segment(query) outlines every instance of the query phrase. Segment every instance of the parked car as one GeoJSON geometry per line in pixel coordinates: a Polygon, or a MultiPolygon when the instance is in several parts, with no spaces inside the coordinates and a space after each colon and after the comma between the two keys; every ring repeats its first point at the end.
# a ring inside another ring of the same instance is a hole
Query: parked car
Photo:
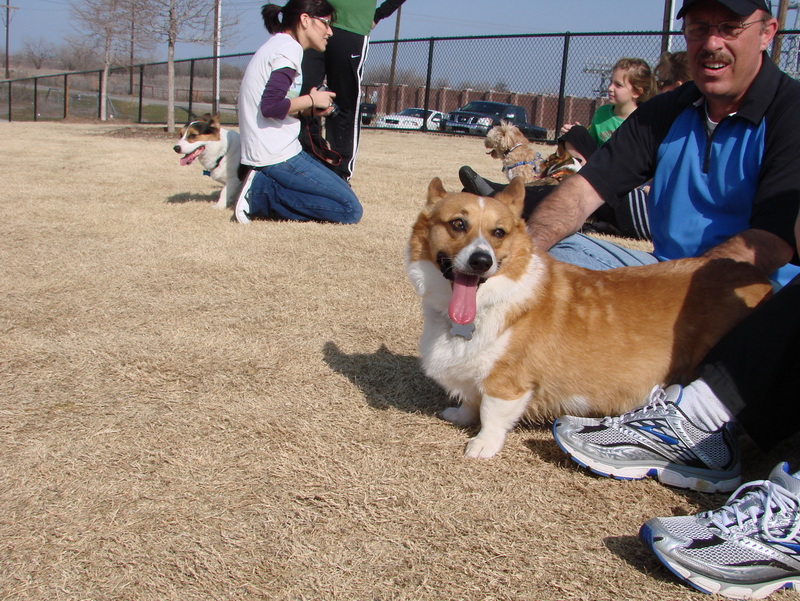
{"type": "Polygon", "coordinates": [[[525,109],[517,105],[488,101],[472,101],[461,108],[448,114],[440,125],[440,130],[448,132],[470,134],[485,136],[489,129],[500,124],[501,119],[516,125],[528,139],[545,139],[547,135],[547,129],[528,123],[525,109]]]}
{"type": "Polygon", "coordinates": [[[375,127],[382,128],[413,129],[422,129],[423,121],[425,119],[427,130],[438,130],[440,121],[446,116],[442,112],[431,110],[426,111],[421,108],[407,108],[396,114],[391,114],[378,118],[375,123],[375,127]]]}
{"type": "Polygon", "coordinates": [[[370,125],[376,114],[377,106],[373,103],[362,103],[360,106],[360,117],[362,125],[370,125]]]}

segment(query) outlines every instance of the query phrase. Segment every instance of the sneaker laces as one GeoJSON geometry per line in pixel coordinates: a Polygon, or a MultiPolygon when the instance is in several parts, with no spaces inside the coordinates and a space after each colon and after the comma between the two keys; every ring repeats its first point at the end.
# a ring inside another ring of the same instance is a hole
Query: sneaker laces
{"type": "Polygon", "coordinates": [[[650,391],[644,405],[618,416],[609,416],[602,419],[600,423],[606,426],[615,427],[624,422],[636,416],[637,414],[659,408],[666,409],[666,403],[667,395],[666,390],[662,387],[656,384],[650,391]]]}
{"type": "Polygon", "coordinates": [[[745,532],[746,522],[751,522],[751,528],[758,530],[764,539],[780,543],[788,543],[793,541],[800,531],[800,498],[786,488],[772,481],[759,480],[746,483],[739,487],[722,507],[706,514],[712,523],[727,535],[733,534],[732,527],[736,525],[740,533],[745,532]],[[773,517],[782,515],[790,518],[790,528],[772,525],[773,517]],[[740,498],[737,496],[747,489],[751,489],[740,498]]]}

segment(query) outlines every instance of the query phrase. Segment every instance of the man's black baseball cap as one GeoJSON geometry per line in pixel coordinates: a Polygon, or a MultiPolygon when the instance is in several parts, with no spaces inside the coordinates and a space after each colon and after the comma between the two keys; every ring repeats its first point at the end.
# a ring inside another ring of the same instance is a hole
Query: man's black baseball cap
{"type": "MultiPolygon", "coordinates": [[[[771,13],[771,9],[769,0],[714,0],[724,6],[733,12],[741,16],[750,15],[755,11],[760,9],[771,13]]],[[[683,6],[677,14],[677,18],[683,18],[687,10],[702,0],[684,0],[683,6]]]]}

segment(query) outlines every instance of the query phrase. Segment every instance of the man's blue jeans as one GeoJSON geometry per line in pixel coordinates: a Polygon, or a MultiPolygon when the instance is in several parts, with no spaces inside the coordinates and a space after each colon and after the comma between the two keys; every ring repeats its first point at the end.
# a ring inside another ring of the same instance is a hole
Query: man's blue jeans
{"type": "Polygon", "coordinates": [[[262,167],[253,179],[248,198],[250,217],[258,217],[302,221],[321,221],[350,224],[357,223],[362,217],[363,209],[358,199],[348,184],[328,168],[303,151],[282,163],[262,167]]]}
{"type": "Polygon", "coordinates": [[[659,262],[657,258],[648,252],[625,248],[611,242],[591,237],[579,233],[568,237],[555,245],[550,249],[549,254],[558,260],[567,263],[594,270],[603,270],[626,266],[651,264],[659,262]]]}

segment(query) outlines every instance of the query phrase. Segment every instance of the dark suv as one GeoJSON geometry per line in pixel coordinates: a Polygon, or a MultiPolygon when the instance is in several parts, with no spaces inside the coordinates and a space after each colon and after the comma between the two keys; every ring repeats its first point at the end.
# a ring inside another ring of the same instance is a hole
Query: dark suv
{"type": "Polygon", "coordinates": [[[488,101],[472,101],[463,107],[450,113],[440,124],[440,130],[448,132],[480,135],[485,136],[489,129],[500,124],[501,119],[507,121],[518,127],[522,133],[529,139],[547,139],[547,129],[528,123],[525,109],[517,105],[488,101]]]}

